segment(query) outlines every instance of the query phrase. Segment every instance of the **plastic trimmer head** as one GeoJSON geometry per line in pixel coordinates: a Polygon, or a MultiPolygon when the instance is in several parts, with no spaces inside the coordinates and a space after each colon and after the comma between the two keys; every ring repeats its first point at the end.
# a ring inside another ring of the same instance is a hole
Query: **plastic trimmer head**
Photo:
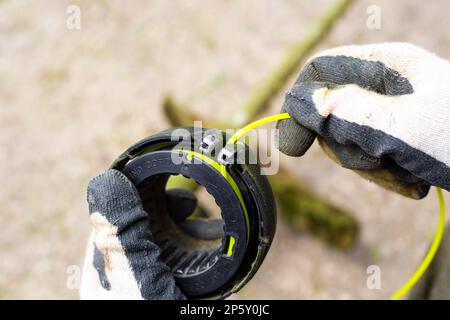
{"type": "MultiPolygon", "coordinates": [[[[241,289],[253,276],[261,265],[270,247],[276,229],[276,210],[273,194],[267,178],[261,174],[261,168],[256,164],[227,164],[231,154],[225,154],[214,150],[222,151],[226,141],[224,133],[215,130],[197,129],[184,127],[169,129],[149,137],[133,145],[116,160],[111,167],[124,173],[137,188],[150,219],[149,227],[156,243],[161,249],[161,258],[171,269],[178,285],[187,298],[210,299],[222,299],[241,289]],[[200,232],[192,232],[173,219],[169,213],[165,197],[167,181],[173,175],[181,175],[194,181],[205,188],[214,199],[220,209],[223,222],[223,230],[218,237],[212,238],[200,232]],[[174,139],[176,131],[183,132],[183,139],[174,139]]],[[[250,153],[249,148],[245,146],[246,153],[250,153]]]]}

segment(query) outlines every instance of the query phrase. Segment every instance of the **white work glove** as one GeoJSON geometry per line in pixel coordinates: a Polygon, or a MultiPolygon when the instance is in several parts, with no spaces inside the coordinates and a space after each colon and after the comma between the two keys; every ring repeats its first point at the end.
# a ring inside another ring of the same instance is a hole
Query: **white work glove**
{"type": "MultiPolygon", "coordinates": [[[[176,285],[175,280],[168,266],[160,260],[160,249],[154,242],[149,226],[149,218],[148,213],[144,211],[141,199],[135,187],[121,172],[114,170],[109,170],[90,181],[88,188],[88,199],[89,209],[93,230],[90,237],[83,270],[80,294],[81,299],[184,299],[184,296],[176,285]]],[[[195,206],[196,199],[185,198],[186,193],[180,194],[172,193],[167,200],[176,203],[176,208],[189,214],[195,206]]]]}
{"type": "Polygon", "coordinates": [[[293,119],[279,122],[280,136],[279,150],[288,155],[299,156],[304,154],[317,136],[320,144],[327,154],[344,167],[354,170],[384,187],[415,199],[423,198],[428,192],[430,184],[450,191],[450,63],[423,49],[407,43],[384,43],[370,45],[341,47],[324,51],[314,56],[306,63],[294,85],[288,93],[282,110],[288,112],[293,119]]]}

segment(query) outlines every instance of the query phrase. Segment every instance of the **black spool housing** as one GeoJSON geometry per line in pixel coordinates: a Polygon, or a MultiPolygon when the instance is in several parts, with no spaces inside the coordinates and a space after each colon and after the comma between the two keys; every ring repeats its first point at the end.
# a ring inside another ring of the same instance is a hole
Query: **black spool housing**
{"type": "MultiPolygon", "coordinates": [[[[177,164],[171,158],[178,148],[179,140],[172,141],[174,131],[181,129],[188,133],[191,150],[198,152],[206,129],[184,127],[169,129],[141,140],[129,148],[112,164],[111,168],[122,171],[136,186],[142,199],[145,210],[149,213],[150,225],[155,241],[161,247],[161,258],[171,269],[179,287],[188,298],[205,299],[222,299],[241,289],[253,276],[259,268],[270,247],[276,229],[276,210],[273,194],[267,178],[261,174],[260,167],[255,164],[235,164],[227,165],[227,172],[234,180],[240,192],[247,211],[249,225],[247,226],[244,211],[235,191],[229,183],[215,168],[203,161],[194,163],[187,160],[177,164]],[[197,239],[183,231],[169,216],[165,204],[165,188],[169,175],[181,174],[194,180],[201,185],[213,196],[221,210],[222,218],[224,222],[224,237],[217,242],[197,239]],[[226,255],[232,237],[235,241],[231,256],[226,255]]],[[[223,133],[223,141],[227,141],[223,133]]]]}

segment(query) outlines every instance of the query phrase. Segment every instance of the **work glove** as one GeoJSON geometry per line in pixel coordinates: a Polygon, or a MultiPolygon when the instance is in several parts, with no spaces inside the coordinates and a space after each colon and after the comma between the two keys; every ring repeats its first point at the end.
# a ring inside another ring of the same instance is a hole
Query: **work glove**
{"type": "Polygon", "coordinates": [[[307,61],[293,87],[287,92],[282,111],[290,113],[292,119],[279,122],[279,149],[289,156],[301,156],[307,151],[316,138],[326,154],[343,167],[350,169],[386,188],[415,199],[426,197],[431,184],[450,190],[450,63],[419,47],[405,43],[384,43],[371,45],[339,47],[321,52],[307,61]]]}
{"type": "MultiPolygon", "coordinates": [[[[88,184],[87,197],[91,221],[93,229],[88,244],[83,270],[80,292],[81,299],[185,299],[184,295],[177,286],[169,267],[160,260],[160,249],[153,241],[153,236],[150,230],[149,225],[152,212],[146,212],[139,194],[134,185],[120,172],[116,170],[109,170],[95,178],[88,184]]],[[[192,234],[210,232],[207,236],[216,237],[221,228],[213,220],[208,225],[199,220],[197,225],[194,220],[185,220],[194,210],[197,206],[197,200],[194,194],[189,191],[180,189],[172,189],[165,192],[166,205],[172,217],[181,224],[185,223],[185,229],[192,234]]]]}

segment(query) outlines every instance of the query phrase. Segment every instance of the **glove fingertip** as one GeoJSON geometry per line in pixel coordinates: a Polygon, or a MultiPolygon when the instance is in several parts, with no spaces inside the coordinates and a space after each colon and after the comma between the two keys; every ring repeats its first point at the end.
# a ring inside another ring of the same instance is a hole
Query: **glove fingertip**
{"type": "Polygon", "coordinates": [[[173,220],[178,221],[184,220],[188,217],[193,213],[197,206],[197,198],[193,192],[189,190],[180,188],[175,188],[166,190],[166,205],[169,213],[173,220]]]}
{"type": "Polygon", "coordinates": [[[111,213],[116,213],[129,210],[141,204],[139,195],[135,187],[129,179],[119,171],[110,169],[91,180],[88,185],[87,192],[87,199],[90,214],[98,212],[104,215],[111,213]]]}
{"type": "Polygon", "coordinates": [[[313,143],[315,139],[317,134],[313,131],[299,124],[293,119],[288,119],[286,120],[280,121],[277,123],[277,127],[279,130],[279,134],[277,148],[283,153],[289,156],[296,157],[303,156],[313,143]]]}

